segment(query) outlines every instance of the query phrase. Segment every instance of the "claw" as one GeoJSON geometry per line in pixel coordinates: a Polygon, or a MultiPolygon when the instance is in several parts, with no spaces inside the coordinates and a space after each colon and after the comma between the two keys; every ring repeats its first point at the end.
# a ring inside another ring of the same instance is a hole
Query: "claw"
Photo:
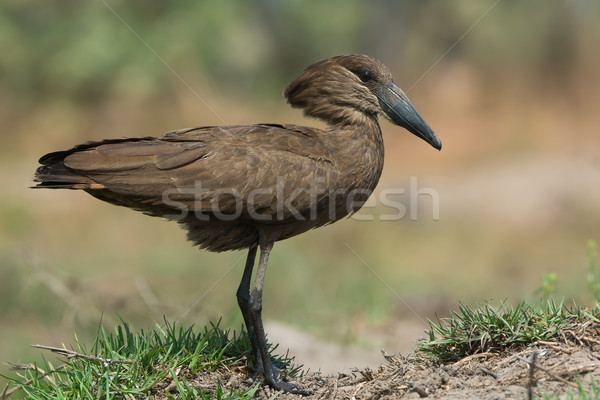
{"type": "Polygon", "coordinates": [[[297,385],[292,384],[288,382],[281,381],[271,374],[265,374],[265,381],[274,389],[278,391],[282,391],[286,393],[296,394],[298,395],[307,396],[311,394],[311,392],[303,389],[297,385]],[[271,375],[270,377],[266,375],[271,375]]]}

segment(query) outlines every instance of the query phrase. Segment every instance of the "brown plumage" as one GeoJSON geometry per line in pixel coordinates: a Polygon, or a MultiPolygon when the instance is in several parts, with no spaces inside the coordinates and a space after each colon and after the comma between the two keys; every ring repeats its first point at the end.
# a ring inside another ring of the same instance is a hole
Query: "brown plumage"
{"type": "Polygon", "coordinates": [[[289,384],[279,381],[266,349],[261,317],[263,280],[269,254],[274,242],[338,220],[358,210],[376,186],[382,171],[385,150],[377,115],[382,114],[440,150],[441,143],[404,94],[395,84],[389,71],[381,62],[364,55],[347,55],[326,59],[313,64],[285,89],[284,96],[293,107],[303,108],[306,115],[322,119],[328,123],[328,128],[322,129],[286,124],[264,124],[233,126],[209,126],[169,132],[160,137],[116,139],[85,143],[68,150],[51,153],[42,157],[35,176],[36,187],[80,189],[104,201],[142,211],[147,214],[176,220],[187,229],[189,239],[202,248],[213,252],[249,248],[246,266],[237,296],[251,340],[257,367],[269,384],[277,389],[295,391],[289,384]],[[258,245],[262,249],[253,291],[250,295],[250,282],[258,245]]]}

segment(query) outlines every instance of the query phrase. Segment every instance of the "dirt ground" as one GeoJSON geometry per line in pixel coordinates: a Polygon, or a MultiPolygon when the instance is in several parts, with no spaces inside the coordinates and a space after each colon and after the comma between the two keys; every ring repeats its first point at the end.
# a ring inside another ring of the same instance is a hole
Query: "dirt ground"
{"type": "MultiPolygon", "coordinates": [[[[357,368],[349,371],[330,374],[318,372],[310,372],[301,377],[287,380],[302,389],[310,391],[309,395],[278,394],[276,399],[413,399],[425,397],[433,399],[523,399],[534,398],[549,394],[579,393],[581,385],[588,395],[593,394],[592,385],[600,387],[600,324],[589,321],[583,324],[574,324],[563,329],[553,342],[538,342],[534,346],[517,348],[499,353],[487,353],[475,354],[452,363],[444,363],[420,357],[395,355],[382,352],[380,366],[357,368]]],[[[254,382],[243,365],[239,369],[221,370],[214,373],[202,373],[192,378],[199,389],[214,390],[219,383],[226,394],[232,389],[249,388],[254,382]]],[[[278,392],[262,384],[254,398],[272,399],[278,392]]],[[[166,382],[160,389],[171,391],[166,382]]],[[[597,394],[587,398],[596,398],[597,394]]]]}

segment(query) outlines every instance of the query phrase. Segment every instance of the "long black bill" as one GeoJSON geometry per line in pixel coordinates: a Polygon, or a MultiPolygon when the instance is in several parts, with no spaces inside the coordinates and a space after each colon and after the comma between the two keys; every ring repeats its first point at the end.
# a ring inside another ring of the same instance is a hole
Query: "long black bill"
{"type": "Polygon", "coordinates": [[[391,86],[381,84],[378,89],[372,92],[379,98],[380,106],[387,116],[395,123],[405,128],[410,132],[424,140],[436,149],[440,150],[442,146],[441,140],[437,136],[421,116],[403,91],[393,82],[391,86]]]}

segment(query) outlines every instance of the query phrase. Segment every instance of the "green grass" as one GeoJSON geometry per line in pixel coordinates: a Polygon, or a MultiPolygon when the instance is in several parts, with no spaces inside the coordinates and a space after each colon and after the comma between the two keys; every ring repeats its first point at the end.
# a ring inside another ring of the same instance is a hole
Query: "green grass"
{"type": "Polygon", "coordinates": [[[553,338],[559,331],[570,323],[587,320],[600,321],[600,308],[596,307],[592,311],[577,306],[567,307],[561,303],[557,304],[552,301],[547,301],[531,305],[522,302],[513,308],[503,303],[496,308],[488,304],[475,310],[461,303],[458,311],[453,311],[448,318],[438,318],[436,322],[429,321],[428,339],[417,343],[417,352],[425,356],[445,361],[456,361],[469,355],[487,352],[502,352],[553,338]]]}
{"type": "MultiPolygon", "coordinates": [[[[497,308],[489,304],[473,309],[463,304],[447,318],[438,318],[436,322],[430,321],[430,327],[427,338],[417,343],[417,354],[445,362],[452,362],[460,360],[470,355],[488,352],[501,354],[519,350],[540,341],[570,340],[565,333],[568,329],[585,324],[589,321],[600,323],[600,308],[598,304],[592,309],[584,308],[577,306],[567,307],[562,303],[557,304],[550,300],[545,300],[535,304],[520,303],[514,308],[503,303],[497,308]]],[[[578,376],[576,382],[579,389],[574,393],[571,388],[562,394],[546,393],[540,386],[541,394],[540,399],[573,399],[584,400],[600,398],[600,391],[591,377],[591,384],[587,389],[583,382],[582,377],[578,376]]]]}
{"type": "Polygon", "coordinates": [[[489,304],[474,309],[461,303],[457,311],[452,311],[449,317],[429,322],[428,339],[417,343],[417,351],[422,355],[446,361],[456,361],[472,354],[488,352],[499,352],[534,343],[541,340],[549,340],[568,324],[587,320],[600,321],[600,267],[598,261],[596,241],[590,239],[587,243],[586,261],[587,266],[586,285],[595,303],[593,310],[577,306],[567,307],[561,302],[557,304],[546,296],[556,291],[557,274],[552,273],[542,274],[542,286],[537,292],[542,294],[545,299],[534,305],[522,302],[512,308],[505,302],[496,308],[489,304]]]}
{"type": "MultiPolygon", "coordinates": [[[[198,333],[191,327],[179,326],[166,322],[147,331],[133,332],[127,322],[122,321],[111,333],[99,326],[96,338],[90,347],[76,339],[74,350],[38,346],[57,353],[67,360],[57,367],[46,359],[39,363],[15,366],[20,374],[18,378],[5,376],[12,384],[11,393],[30,399],[126,399],[149,398],[172,399],[251,399],[259,388],[259,383],[244,385],[239,389],[224,389],[219,377],[231,375],[231,371],[237,371],[242,381],[248,379],[253,370],[246,365],[250,348],[247,334],[220,330],[219,323],[205,327],[198,333]],[[210,384],[200,384],[197,376],[210,376],[210,384]],[[227,370],[230,375],[220,375],[227,370]]],[[[524,303],[511,307],[503,303],[497,308],[489,304],[474,309],[462,304],[450,317],[430,322],[429,337],[417,344],[417,354],[444,362],[456,361],[473,354],[492,352],[500,354],[520,349],[540,341],[565,340],[565,329],[587,321],[600,322],[600,307],[589,309],[576,306],[569,307],[549,301],[542,301],[532,305],[524,303]]],[[[276,346],[269,345],[274,364],[288,376],[297,376],[303,373],[288,356],[272,356],[276,346]]],[[[598,398],[598,391],[594,384],[587,391],[579,379],[580,392],[563,394],[578,399],[598,398]]],[[[554,399],[551,394],[544,394],[543,399],[554,399]]]]}
{"type": "Polygon", "coordinates": [[[597,244],[595,240],[589,239],[587,243],[587,270],[586,282],[589,290],[596,302],[600,302],[600,267],[598,259],[597,250],[597,244]]]}
{"type": "MultiPolygon", "coordinates": [[[[58,349],[41,346],[68,358],[65,363],[56,367],[46,359],[41,363],[13,366],[25,373],[18,378],[7,377],[14,385],[15,396],[22,395],[29,399],[127,399],[157,397],[171,399],[250,399],[258,388],[258,382],[244,390],[225,392],[219,381],[213,389],[200,388],[192,382],[198,371],[214,372],[223,369],[237,369],[248,375],[246,360],[250,347],[247,334],[243,332],[239,335],[221,330],[218,323],[204,328],[201,333],[195,333],[192,327],[186,328],[167,323],[148,331],[132,332],[128,324],[122,321],[113,332],[107,332],[100,326],[95,342],[90,348],[76,340],[75,350],[58,349]],[[168,386],[172,387],[170,391],[164,390],[168,386]]],[[[300,367],[294,366],[291,359],[286,356],[273,356],[274,365],[292,377],[301,373],[300,367]]],[[[270,346],[271,353],[277,346],[270,346]]]]}

